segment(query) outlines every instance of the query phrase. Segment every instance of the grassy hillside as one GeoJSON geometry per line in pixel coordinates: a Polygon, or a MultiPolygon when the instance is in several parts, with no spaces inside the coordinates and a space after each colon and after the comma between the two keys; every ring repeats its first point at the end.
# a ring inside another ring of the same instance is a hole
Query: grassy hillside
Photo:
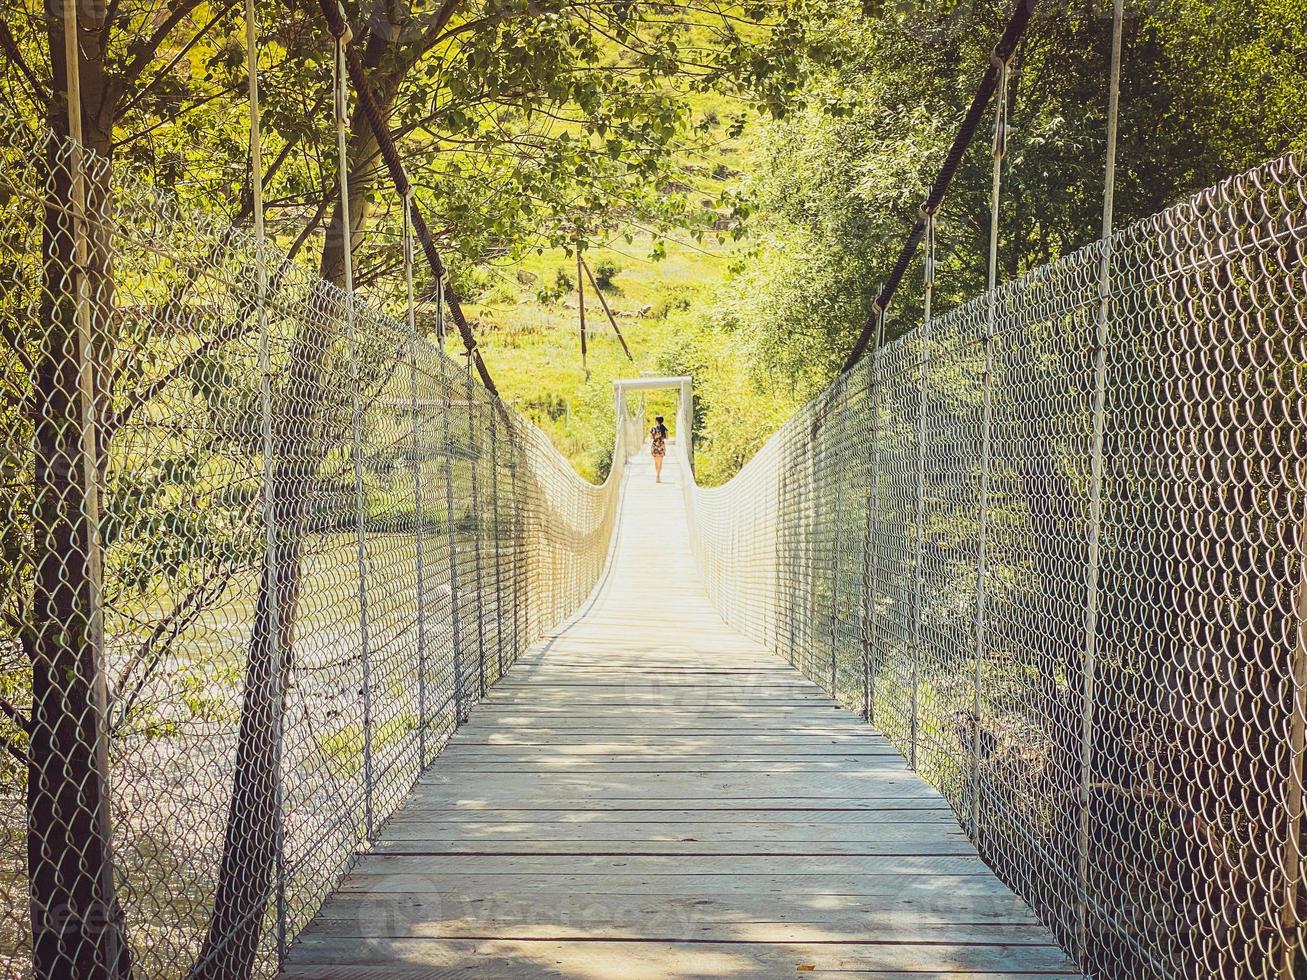
{"type": "MultiPolygon", "coordinates": [[[[683,351],[711,328],[713,298],[738,250],[726,227],[696,243],[689,233],[674,233],[659,244],[647,230],[625,227],[611,234],[606,245],[593,245],[585,251],[587,264],[604,286],[604,294],[635,360],[627,360],[589,280],[585,282],[589,372],[583,371],[580,352],[576,260],[562,249],[547,249],[516,264],[487,267],[480,296],[467,304],[491,371],[505,399],[540,426],[586,478],[601,479],[607,472],[613,434],[612,380],[648,373],[661,374],[685,369],[683,351]]],[[[731,129],[742,110],[720,97],[704,95],[697,102],[695,116],[702,126],[685,148],[680,181],[666,192],[683,194],[699,208],[712,209],[723,191],[737,189],[746,166],[748,127],[741,135],[731,129]]],[[[672,417],[675,400],[671,393],[650,395],[649,408],[672,417]]]]}
{"type": "MultiPolygon", "coordinates": [[[[635,360],[627,358],[591,286],[586,282],[586,311],[589,372],[582,370],[576,288],[560,298],[539,297],[543,287],[554,285],[560,271],[575,283],[576,261],[561,251],[549,251],[499,275],[480,301],[469,305],[488,365],[505,399],[547,432],[583,476],[599,480],[607,471],[613,435],[612,380],[669,370],[669,352],[676,350],[695,321],[686,313],[705,310],[729,263],[724,253],[712,254],[684,244],[668,243],[666,258],[655,263],[644,256],[651,244],[647,235],[630,245],[589,250],[586,260],[593,271],[609,261],[619,267],[604,295],[635,360]]],[[[675,400],[670,392],[650,395],[649,408],[672,416],[675,400]]]]}

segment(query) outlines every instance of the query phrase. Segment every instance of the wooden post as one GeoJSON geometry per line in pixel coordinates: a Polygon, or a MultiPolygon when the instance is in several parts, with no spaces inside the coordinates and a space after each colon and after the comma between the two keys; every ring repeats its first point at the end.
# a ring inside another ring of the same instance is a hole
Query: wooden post
{"type": "MultiPolygon", "coordinates": [[[[603,309],[621,345],[629,360],[634,361],[633,356],[621,332],[614,315],[607,303],[605,297],[587,263],[581,258],[580,263],[595,292],[599,299],[603,309]]],[[[584,349],[584,333],[583,335],[583,351],[584,349]]],[[[582,308],[582,318],[585,316],[582,308]]]]}
{"type": "Polygon", "coordinates": [[[583,277],[584,265],[579,240],[577,246],[577,285],[579,316],[580,347],[583,370],[588,381],[589,373],[587,359],[587,336],[585,314],[585,302],[583,277]]]}

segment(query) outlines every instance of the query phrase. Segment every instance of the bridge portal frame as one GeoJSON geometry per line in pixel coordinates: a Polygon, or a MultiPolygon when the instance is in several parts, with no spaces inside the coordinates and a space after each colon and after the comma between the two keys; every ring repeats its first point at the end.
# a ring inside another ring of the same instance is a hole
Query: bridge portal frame
{"type": "Polygon", "coordinates": [[[692,376],[643,376],[636,378],[617,379],[612,382],[614,390],[616,412],[619,420],[624,417],[628,393],[652,390],[674,389],[678,390],[678,404],[676,418],[676,438],[678,445],[683,446],[684,457],[693,473],[693,407],[694,401],[692,376]]]}

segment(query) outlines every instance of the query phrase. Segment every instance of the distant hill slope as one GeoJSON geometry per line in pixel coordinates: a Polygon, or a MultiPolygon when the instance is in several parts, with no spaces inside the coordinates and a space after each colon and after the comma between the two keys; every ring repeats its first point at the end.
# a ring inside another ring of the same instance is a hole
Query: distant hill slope
{"type": "MultiPolygon", "coordinates": [[[[486,283],[479,296],[467,305],[492,374],[504,398],[539,425],[587,479],[600,479],[607,471],[613,433],[612,380],[679,369],[683,351],[701,329],[711,329],[712,299],[739,247],[721,226],[723,241],[714,233],[696,243],[688,232],[673,232],[659,243],[646,229],[626,228],[613,233],[606,246],[593,246],[584,253],[635,359],[629,362],[589,281],[585,282],[589,373],[581,368],[576,258],[561,249],[547,249],[519,263],[484,268],[486,283]],[[655,250],[665,253],[657,260],[650,257],[655,250]]],[[[737,186],[747,150],[748,127],[741,137],[731,130],[740,109],[715,96],[703,96],[696,112],[705,130],[681,167],[685,180],[666,192],[684,194],[700,208],[714,208],[723,189],[737,186]]],[[[671,394],[651,397],[650,408],[672,410],[671,394]]]]}

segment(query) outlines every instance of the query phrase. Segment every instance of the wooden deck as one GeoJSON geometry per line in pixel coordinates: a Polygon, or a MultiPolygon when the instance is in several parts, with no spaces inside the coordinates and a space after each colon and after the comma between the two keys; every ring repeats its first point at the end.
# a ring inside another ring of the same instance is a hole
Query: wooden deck
{"type": "Polygon", "coordinates": [[[574,621],[522,659],[458,734],[290,953],[287,978],[573,977],[578,978],[779,977],[829,971],[877,978],[1079,976],[1025,906],[982,865],[940,796],[910,772],[894,748],[785,664],[726,626],[707,602],[690,556],[676,462],[669,457],[665,485],[654,486],[650,461],[645,455],[629,463],[618,542],[606,580],[574,621]]]}

